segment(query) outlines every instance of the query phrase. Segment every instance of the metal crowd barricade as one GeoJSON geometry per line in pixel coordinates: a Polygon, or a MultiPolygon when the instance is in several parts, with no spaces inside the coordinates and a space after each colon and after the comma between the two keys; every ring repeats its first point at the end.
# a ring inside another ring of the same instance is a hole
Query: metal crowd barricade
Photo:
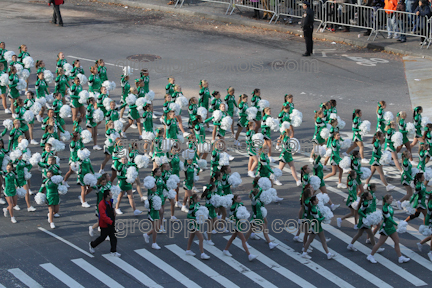
{"type": "Polygon", "coordinates": [[[373,33],[374,35],[373,40],[375,40],[377,36],[380,32],[388,34],[395,38],[399,38],[401,35],[408,36],[419,37],[423,38],[422,43],[423,41],[422,47],[429,38],[430,24],[428,20],[428,17],[415,15],[415,13],[411,13],[400,11],[389,10],[383,9],[378,9],[376,13],[374,28],[373,33]]]}
{"type": "MultiPolygon", "coordinates": [[[[227,10],[225,14],[229,14],[228,13],[231,7],[232,9],[232,4],[233,0],[201,0],[199,1],[207,2],[211,2],[221,4],[228,4],[227,10]]],[[[183,5],[185,0],[176,0],[176,3],[174,7],[176,8],[178,4],[180,4],[179,7],[180,9],[183,5]]],[[[192,1],[193,0],[189,0],[191,1],[192,1]]],[[[189,2],[191,3],[193,2],[189,2]]]]}
{"type": "Polygon", "coordinates": [[[427,50],[431,44],[432,40],[432,16],[429,20],[429,36],[427,40],[428,41],[427,50]]]}
{"type": "Polygon", "coordinates": [[[270,24],[277,16],[277,11],[279,0],[257,0],[257,2],[253,2],[249,0],[232,0],[232,11],[231,9],[230,15],[235,11],[233,10],[237,9],[240,11],[239,7],[243,7],[243,8],[259,10],[273,14],[269,22],[270,24]]]}
{"type": "MultiPolygon", "coordinates": [[[[280,0],[277,11],[277,16],[274,22],[277,22],[281,15],[289,17],[290,23],[292,22],[292,18],[301,18],[304,13],[303,4],[303,0],[280,0]]],[[[318,30],[323,24],[324,19],[322,11],[323,11],[324,4],[322,0],[312,1],[312,8],[314,12],[314,21],[319,21],[320,23],[318,30]]]]}

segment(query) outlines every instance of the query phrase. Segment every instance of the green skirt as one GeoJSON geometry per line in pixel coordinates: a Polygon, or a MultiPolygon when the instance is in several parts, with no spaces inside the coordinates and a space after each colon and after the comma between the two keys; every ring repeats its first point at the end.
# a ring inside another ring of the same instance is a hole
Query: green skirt
{"type": "Polygon", "coordinates": [[[152,221],[160,219],[159,212],[159,210],[150,209],[148,213],[148,218],[151,222],[152,221]]]}
{"type": "Polygon", "coordinates": [[[47,193],[46,197],[47,201],[46,199],[48,205],[58,205],[59,203],[59,194],[57,193],[47,193]]]}
{"type": "Polygon", "coordinates": [[[126,192],[127,191],[132,190],[132,184],[129,183],[124,180],[120,180],[122,181],[119,181],[119,186],[121,190],[122,191],[126,192]]]}
{"type": "Polygon", "coordinates": [[[280,154],[279,162],[280,161],[284,163],[288,163],[293,161],[292,154],[290,152],[286,151],[285,151],[280,154]]]}

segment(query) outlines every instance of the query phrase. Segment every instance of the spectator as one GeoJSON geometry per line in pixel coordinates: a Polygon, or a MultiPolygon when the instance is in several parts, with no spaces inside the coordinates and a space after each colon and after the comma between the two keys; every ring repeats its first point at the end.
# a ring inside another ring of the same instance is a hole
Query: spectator
{"type": "MultiPolygon", "coordinates": [[[[368,36],[371,34],[372,30],[372,16],[370,12],[370,9],[361,9],[363,7],[360,7],[360,13],[362,15],[361,18],[363,19],[363,23],[360,25],[364,25],[367,27],[371,27],[362,35],[366,36],[368,36]]],[[[358,4],[362,6],[371,7],[375,1],[371,0],[358,0],[358,4]]]]}
{"type": "MultiPolygon", "coordinates": [[[[260,19],[260,13],[258,9],[254,9],[254,14],[253,18],[260,19]]],[[[259,0],[250,0],[251,4],[253,4],[254,7],[259,8],[259,0]]]]}
{"type": "Polygon", "coordinates": [[[63,28],[63,23],[60,11],[60,5],[63,4],[64,4],[64,0],[49,0],[48,6],[49,5],[50,7],[52,3],[53,5],[53,19],[49,22],[58,26],[62,26],[63,28]]]}
{"type": "MultiPolygon", "coordinates": [[[[400,33],[400,37],[396,40],[402,42],[406,42],[406,35],[403,33],[406,33],[405,25],[404,20],[404,14],[398,14],[397,16],[398,28],[400,33]]],[[[402,12],[406,11],[405,3],[404,0],[399,0],[397,5],[396,7],[396,11],[400,11],[402,12]]]]}
{"type": "MultiPolygon", "coordinates": [[[[417,16],[416,25],[419,30],[420,35],[425,35],[425,34],[427,30],[427,17],[429,17],[431,11],[429,5],[428,0],[420,0],[419,2],[419,6],[416,8],[415,13],[417,16]]],[[[425,41],[425,37],[421,37],[421,40],[420,45],[425,41]]]]}
{"type": "Polygon", "coordinates": [[[387,15],[387,28],[388,34],[387,38],[389,39],[393,38],[393,33],[396,39],[396,29],[397,31],[396,18],[395,13],[392,11],[396,11],[397,3],[398,5],[397,0],[385,0],[385,4],[384,8],[387,15]]]}

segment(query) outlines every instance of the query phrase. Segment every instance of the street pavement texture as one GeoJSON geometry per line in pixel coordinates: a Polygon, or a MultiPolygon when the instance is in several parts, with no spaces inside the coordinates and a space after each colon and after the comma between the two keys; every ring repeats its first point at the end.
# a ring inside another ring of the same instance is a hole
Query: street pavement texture
{"type": "MultiPolygon", "coordinates": [[[[1,1],[3,16],[1,20],[1,41],[6,41],[6,49],[16,51],[19,45],[26,43],[32,58],[44,60],[50,70],[55,72],[56,53],[64,52],[69,63],[79,58],[88,76],[88,68],[96,59],[103,58],[107,64],[109,79],[117,83],[117,89],[109,96],[119,102],[121,68],[114,65],[129,65],[137,68],[146,67],[150,69],[150,87],[156,94],[154,104],[156,113],[161,111],[168,77],[173,76],[187,98],[198,95],[199,79],[208,79],[210,91],[219,90],[223,96],[230,85],[236,89],[235,95],[250,94],[254,88],[260,88],[263,99],[269,100],[274,117],[280,110],[284,94],[293,94],[295,107],[303,113],[303,124],[295,130],[295,136],[302,145],[302,150],[293,156],[297,170],[308,162],[313,132],[313,111],[318,109],[320,102],[337,99],[338,115],[348,123],[341,135],[349,138],[352,110],[361,107],[364,120],[371,120],[373,132],[376,124],[375,112],[377,101],[386,100],[388,112],[406,111],[411,122],[412,108],[402,57],[344,45],[318,41],[314,42],[315,56],[303,62],[304,40],[288,34],[239,26],[193,17],[91,2],[69,1],[62,8],[65,28],[48,24],[53,10],[41,1],[19,2],[1,1]],[[159,60],[146,63],[129,62],[127,57],[139,54],[157,55],[159,60]]],[[[379,264],[372,265],[365,259],[372,247],[362,237],[356,244],[357,252],[348,251],[346,247],[356,232],[351,221],[344,221],[341,229],[336,227],[336,218],[349,212],[345,205],[347,189],[337,189],[337,180],[335,176],[326,181],[332,202],[342,205],[336,211],[331,225],[324,225],[326,236],[330,238],[329,247],[336,257],[328,261],[319,242],[313,242],[312,260],[300,258],[301,243],[293,242],[293,234],[282,229],[285,222],[296,223],[300,190],[286,168],[280,181],[284,184],[275,187],[283,201],[268,205],[269,234],[279,246],[270,251],[264,240],[249,240],[252,253],[259,256],[254,262],[249,262],[237,239],[230,248],[233,258],[222,255],[229,234],[218,234],[213,237],[214,246],[205,245],[205,252],[212,257],[207,261],[185,255],[187,240],[182,233],[174,234],[169,224],[167,233],[158,235],[157,242],[163,249],[154,251],[144,241],[138,224],[148,217],[138,195],[134,193],[138,209],[145,212],[136,217],[124,199],[121,205],[123,213],[117,220],[126,223],[118,242],[119,259],[109,256],[109,242],[101,243],[94,255],[88,254],[88,242],[94,239],[88,235],[88,226],[95,223],[94,207],[96,199],[94,193],[86,197],[92,208],[82,208],[78,200],[79,188],[75,183],[76,175],[71,175],[69,192],[61,198],[59,217],[55,219],[56,229],[50,229],[46,219],[47,207],[34,204],[38,211],[31,213],[25,211],[25,201],[19,198],[18,203],[22,209],[15,214],[18,224],[12,224],[8,218],[1,219],[0,240],[0,287],[159,287],[366,287],[403,287],[426,286],[432,282],[432,265],[428,258],[426,245],[420,253],[415,243],[424,238],[417,230],[423,221],[417,218],[409,223],[408,232],[400,235],[402,254],[412,259],[407,264],[398,264],[391,239],[384,245],[385,251],[376,257],[379,264]]],[[[240,195],[250,211],[249,193],[252,179],[247,177],[247,157],[244,150],[230,149],[229,153],[236,158],[231,163],[232,170],[241,173],[243,184],[234,192],[240,195]]],[[[406,193],[401,188],[399,174],[393,166],[386,166],[388,182],[399,187],[390,193],[398,200],[406,193]]],[[[93,151],[91,143],[86,145],[90,150],[93,167],[97,172],[104,156],[102,151],[93,151]]],[[[40,171],[32,170],[31,190],[38,190],[41,183],[40,171]]],[[[199,191],[209,180],[209,170],[201,172],[197,187],[199,191]]],[[[59,152],[63,174],[67,172],[68,151],[59,152]]],[[[137,129],[128,129],[127,140],[138,139],[137,129]]],[[[378,184],[377,199],[386,194],[384,186],[378,184]]],[[[35,137],[39,141],[43,131],[36,122],[35,137]]],[[[149,175],[150,168],[140,170],[140,180],[149,175]]],[[[182,221],[187,215],[176,208],[175,215],[182,221]]],[[[403,211],[396,211],[395,217],[401,220],[407,216],[403,211]]],[[[366,144],[366,158],[371,159],[371,144],[366,144]]],[[[102,145],[105,140],[100,126],[98,144],[102,145]]],[[[33,73],[30,78],[30,89],[34,89],[35,77],[33,73]]],[[[32,152],[40,152],[39,146],[30,146],[32,152]]],[[[67,119],[67,129],[71,130],[72,119],[67,119]]],[[[192,250],[199,253],[198,245],[193,243],[192,250]]],[[[0,121],[7,119],[6,114],[0,113],[0,121]]],[[[187,122],[187,114],[183,110],[183,123],[187,122]]],[[[135,69],[131,79],[139,78],[135,69]]],[[[232,147],[232,139],[228,131],[228,141],[232,147]]],[[[371,134],[364,142],[371,143],[371,134]]],[[[275,150],[272,157],[277,158],[279,154],[275,150]]],[[[164,217],[169,218],[169,206],[164,217]]],[[[244,144],[244,132],[240,140],[244,144]]],[[[180,188],[180,200],[184,192],[180,188]]]]}

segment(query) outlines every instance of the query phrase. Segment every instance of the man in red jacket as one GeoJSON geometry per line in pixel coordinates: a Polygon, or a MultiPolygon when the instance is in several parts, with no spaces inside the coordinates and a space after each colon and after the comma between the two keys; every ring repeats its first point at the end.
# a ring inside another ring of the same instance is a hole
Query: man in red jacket
{"type": "Polygon", "coordinates": [[[117,239],[115,235],[115,210],[113,209],[112,198],[111,192],[108,190],[104,192],[104,196],[103,194],[104,199],[99,203],[99,226],[101,229],[101,234],[95,241],[89,242],[89,250],[91,254],[95,253],[94,247],[95,248],[101,243],[109,236],[111,247],[111,255],[115,257],[119,257],[122,255],[116,251],[117,239]]]}
{"type": "Polygon", "coordinates": [[[63,4],[64,4],[64,0],[49,0],[48,6],[49,5],[53,4],[53,17],[50,23],[55,24],[58,26],[62,26],[63,28],[63,23],[60,11],[60,5],[63,4]],[[57,22],[58,19],[58,24],[57,22]]]}

